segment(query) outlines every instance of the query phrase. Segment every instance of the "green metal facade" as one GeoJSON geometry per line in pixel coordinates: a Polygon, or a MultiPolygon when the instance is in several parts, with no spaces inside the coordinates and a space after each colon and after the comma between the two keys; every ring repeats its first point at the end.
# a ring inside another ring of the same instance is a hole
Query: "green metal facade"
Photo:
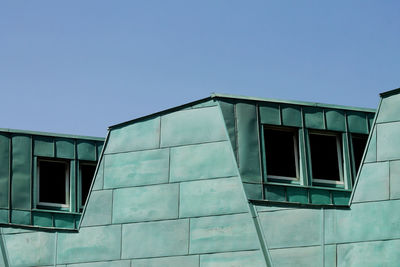
{"type": "Polygon", "coordinates": [[[1,215],[0,266],[84,266],[88,267],[169,266],[207,267],[223,266],[398,266],[400,261],[400,151],[400,95],[396,90],[383,94],[376,118],[372,110],[317,104],[214,95],[206,99],[111,127],[101,154],[101,140],[84,139],[83,143],[93,145],[87,150],[78,138],[72,138],[71,164],[90,151],[93,160],[99,160],[95,177],[88,200],[77,228],[64,229],[53,223],[57,220],[51,216],[51,225],[35,224],[33,189],[35,156],[55,157],[68,154],[57,143],[60,137],[2,132],[0,138],[0,191],[1,215]],[[268,171],[262,135],[264,126],[285,126],[295,128],[299,135],[300,177],[296,183],[281,183],[267,180],[268,171]],[[313,184],[310,162],[309,131],[334,132],[343,139],[343,186],[323,186],[313,184]],[[352,134],[370,134],[359,173],[355,172],[351,138],[352,134]],[[30,216],[14,215],[15,211],[27,212],[30,216]],[[27,217],[31,220],[15,222],[15,218],[21,220],[27,217]]]}
{"type": "Polygon", "coordinates": [[[79,165],[83,162],[93,162],[95,165],[101,153],[104,141],[103,138],[86,137],[78,136],[14,130],[6,129],[0,129],[0,224],[5,225],[9,225],[22,226],[34,229],[37,228],[76,229],[81,215],[77,206],[78,196],[76,193],[78,189],[79,171],[79,165]],[[63,160],[69,164],[70,198],[69,208],[65,209],[48,209],[38,206],[38,176],[37,178],[38,159],[57,160],[63,160]]]}

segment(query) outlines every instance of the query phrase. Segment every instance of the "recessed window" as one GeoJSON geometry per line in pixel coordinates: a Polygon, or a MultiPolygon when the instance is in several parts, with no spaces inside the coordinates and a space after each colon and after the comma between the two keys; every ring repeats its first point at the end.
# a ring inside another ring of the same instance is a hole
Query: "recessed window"
{"type": "Polygon", "coordinates": [[[354,159],[355,169],[355,170],[357,174],[361,163],[362,158],[367,142],[368,136],[366,135],[352,135],[352,143],[354,159]]]}
{"type": "Polygon", "coordinates": [[[96,164],[92,163],[80,163],[80,191],[81,201],[80,208],[82,209],[86,202],[90,188],[92,182],[96,167],[96,164]]]}
{"type": "Polygon", "coordinates": [[[65,161],[46,160],[40,159],[38,162],[38,204],[41,205],[53,207],[69,207],[69,162],[65,161]]]}
{"type": "Polygon", "coordinates": [[[310,133],[309,135],[312,173],[313,182],[321,183],[336,184],[343,184],[342,156],[342,142],[340,134],[328,133],[310,133]]]}
{"type": "Polygon", "coordinates": [[[287,128],[272,128],[264,127],[264,138],[266,158],[267,177],[270,179],[297,180],[299,176],[298,157],[298,140],[297,129],[287,128]]]}

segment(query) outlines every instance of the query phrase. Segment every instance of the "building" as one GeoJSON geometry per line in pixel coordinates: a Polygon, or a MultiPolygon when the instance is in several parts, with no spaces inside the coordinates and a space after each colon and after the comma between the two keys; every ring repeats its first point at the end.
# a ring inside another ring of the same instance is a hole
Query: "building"
{"type": "Polygon", "coordinates": [[[214,94],[204,99],[110,127],[104,146],[102,139],[6,130],[0,132],[0,219],[1,223],[0,266],[82,266],[86,267],[171,266],[205,267],[226,266],[398,266],[400,261],[400,132],[400,89],[381,94],[381,102],[375,117],[375,110],[313,103],[274,100],[214,94]],[[93,172],[95,181],[90,182],[93,172]]]}

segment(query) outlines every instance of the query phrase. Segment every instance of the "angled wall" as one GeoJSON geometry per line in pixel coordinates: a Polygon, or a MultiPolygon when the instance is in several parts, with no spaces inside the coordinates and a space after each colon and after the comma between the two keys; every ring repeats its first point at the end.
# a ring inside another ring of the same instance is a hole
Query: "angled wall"
{"type": "Polygon", "coordinates": [[[327,207],[315,207],[265,206],[257,205],[257,211],[274,266],[397,266],[400,261],[400,214],[396,211],[400,210],[400,154],[399,150],[400,122],[400,96],[397,91],[382,94],[381,104],[371,131],[362,166],[359,172],[352,194],[349,208],[327,207]]]}
{"type": "Polygon", "coordinates": [[[87,205],[83,215],[79,232],[34,231],[14,228],[3,228],[2,232],[7,259],[10,266],[160,266],[210,267],[215,266],[266,266],[266,261],[260,247],[260,242],[243,188],[219,107],[214,101],[204,103],[111,128],[87,205]]]}

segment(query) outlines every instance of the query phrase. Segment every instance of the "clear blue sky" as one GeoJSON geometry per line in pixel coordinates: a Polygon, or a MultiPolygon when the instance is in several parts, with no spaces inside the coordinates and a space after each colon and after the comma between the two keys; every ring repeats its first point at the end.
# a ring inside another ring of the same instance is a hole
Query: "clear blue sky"
{"type": "Polygon", "coordinates": [[[380,92],[400,87],[400,1],[379,0],[335,1],[239,1],[233,0],[191,1],[153,0],[139,1],[87,1],[17,1],[0,1],[0,128],[12,128],[100,136],[105,136],[108,126],[208,96],[212,92],[318,102],[376,108],[380,92]]]}

